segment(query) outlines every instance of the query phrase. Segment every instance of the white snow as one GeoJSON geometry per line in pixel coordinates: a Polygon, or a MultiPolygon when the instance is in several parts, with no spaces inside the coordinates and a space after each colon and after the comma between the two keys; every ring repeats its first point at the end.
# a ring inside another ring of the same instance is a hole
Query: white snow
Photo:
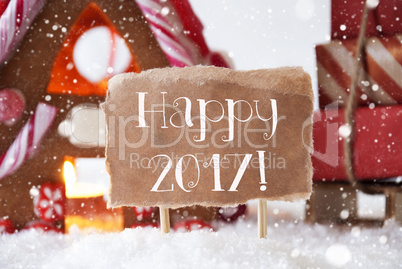
{"type": "Polygon", "coordinates": [[[302,221],[298,213],[300,209],[285,211],[292,204],[269,203],[268,218],[268,239],[257,239],[257,223],[255,203],[251,203],[250,215],[245,220],[232,224],[219,224],[218,232],[198,231],[187,233],[171,233],[163,237],[158,229],[127,229],[120,233],[112,234],[83,234],[77,231],[68,235],[47,233],[41,234],[33,230],[21,232],[17,234],[0,236],[0,268],[198,268],[368,268],[396,268],[402,265],[402,256],[398,253],[402,247],[402,227],[391,221],[382,228],[372,228],[308,224],[302,221]]]}

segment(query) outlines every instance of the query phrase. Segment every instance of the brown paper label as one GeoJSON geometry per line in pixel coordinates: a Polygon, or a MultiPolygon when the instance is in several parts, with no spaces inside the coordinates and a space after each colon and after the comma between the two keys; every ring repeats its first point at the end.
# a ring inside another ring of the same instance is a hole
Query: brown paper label
{"type": "Polygon", "coordinates": [[[102,106],[105,111],[108,134],[106,153],[106,166],[111,178],[110,201],[108,206],[166,206],[172,208],[197,204],[209,206],[221,206],[243,203],[251,199],[286,200],[305,199],[310,197],[312,172],[310,156],[312,127],[313,97],[310,77],[300,68],[285,68],[250,71],[237,71],[221,68],[196,66],[198,67],[155,69],[138,74],[132,73],[118,75],[110,80],[106,101],[102,106]]]}

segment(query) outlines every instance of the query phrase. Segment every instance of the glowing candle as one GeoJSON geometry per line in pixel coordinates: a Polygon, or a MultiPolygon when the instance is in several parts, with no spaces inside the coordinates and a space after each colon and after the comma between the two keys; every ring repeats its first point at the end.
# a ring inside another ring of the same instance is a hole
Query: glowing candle
{"type": "MultiPolygon", "coordinates": [[[[81,180],[77,177],[73,161],[69,160],[65,160],[63,170],[66,189],[66,195],[67,199],[66,204],[65,229],[67,233],[74,224],[81,230],[92,230],[108,232],[117,232],[123,230],[124,226],[124,221],[122,209],[107,210],[104,195],[107,190],[107,186],[99,184],[93,181],[91,182],[81,180]]],[[[87,169],[94,168],[89,166],[85,168],[87,169]]]]}

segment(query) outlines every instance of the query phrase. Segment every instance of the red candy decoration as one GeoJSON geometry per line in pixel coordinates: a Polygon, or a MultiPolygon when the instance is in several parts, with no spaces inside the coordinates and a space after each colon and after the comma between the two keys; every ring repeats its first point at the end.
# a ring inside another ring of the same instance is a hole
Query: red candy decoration
{"type": "Polygon", "coordinates": [[[20,91],[13,89],[2,89],[0,92],[0,123],[5,123],[11,125],[20,117],[24,110],[25,106],[25,101],[24,97],[20,91]]]}
{"type": "Polygon", "coordinates": [[[0,16],[3,14],[7,7],[10,1],[11,0],[0,0],[0,16]]]}
{"type": "Polygon", "coordinates": [[[133,207],[134,214],[135,214],[138,220],[142,220],[143,219],[152,217],[154,212],[154,207],[133,207]]]}
{"type": "Polygon", "coordinates": [[[42,221],[38,220],[28,223],[24,230],[36,229],[35,230],[45,233],[46,232],[50,232],[63,233],[63,231],[55,226],[49,223],[42,221]]]}
{"type": "Polygon", "coordinates": [[[10,234],[14,233],[16,229],[15,228],[12,223],[9,219],[0,219],[0,234],[10,234]]]}
{"type": "Polygon", "coordinates": [[[210,61],[211,65],[218,67],[222,67],[229,68],[231,66],[224,58],[221,54],[216,52],[212,52],[210,55],[210,61]]]}
{"type": "Polygon", "coordinates": [[[246,213],[247,207],[245,204],[241,204],[236,207],[227,207],[223,208],[223,207],[218,210],[219,218],[224,221],[227,222],[232,222],[236,221],[239,217],[244,215],[246,213]]]}
{"type": "Polygon", "coordinates": [[[201,220],[197,219],[193,220],[188,220],[180,222],[177,222],[174,226],[174,230],[177,232],[189,232],[193,231],[206,229],[208,230],[212,230],[214,231],[213,227],[209,224],[201,220]]]}
{"type": "Polygon", "coordinates": [[[39,195],[34,198],[34,208],[36,215],[44,221],[51,222],[63,219],[65,214],[65,193],[64,186],[60,184],[45,183],[40,187],[39,195]]]}

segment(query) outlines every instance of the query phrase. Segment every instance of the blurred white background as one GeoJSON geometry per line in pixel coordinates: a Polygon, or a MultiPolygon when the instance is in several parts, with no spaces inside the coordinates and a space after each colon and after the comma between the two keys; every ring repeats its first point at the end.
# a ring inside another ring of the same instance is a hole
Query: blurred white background
{"type": "Polygon", "coordinates": [[[204,25],[204,34],[211,49],[226,51],[233,61],[236,69],[245,70],[286,66],[301,66],[312,76],[313,89],[317,91],[316,66],[314,45],[321,43],[327,43],[330,39],[330,0],[288,0],[284,1],[270,0],[190,0],[192,7],[204,25]]]}

